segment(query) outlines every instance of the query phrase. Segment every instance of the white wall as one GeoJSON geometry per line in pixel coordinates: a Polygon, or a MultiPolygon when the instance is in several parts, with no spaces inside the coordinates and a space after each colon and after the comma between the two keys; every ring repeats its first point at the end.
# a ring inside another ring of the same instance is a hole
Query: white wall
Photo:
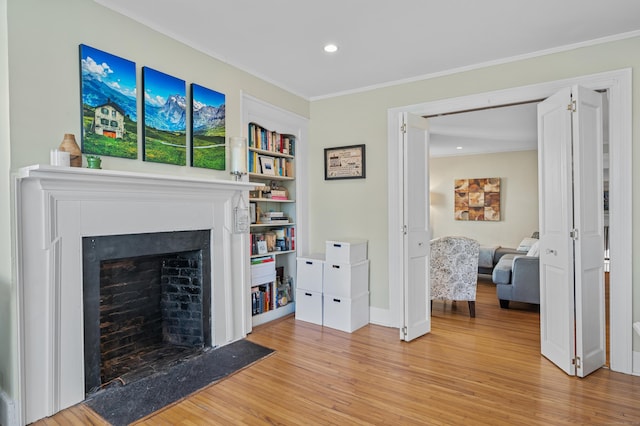
{"type": "Polygon", "coordinates": [[[431,229],[433,237],[452,235],[461,235],[476,239],[483,245],[498,245],[504,247],[517,247],[522,238],[530,236],[538,227],[537,151],[514,152],[476,155],[430,158],[431,229]],[[501,221],[454,221],[454,179],[479,178],[501,177],[501,221]]]}
{"type": "MultiPolygon", "coordinates": [[[[148,66],[184,80],[189,84],[193,82],[226,94],[226,129],[228,137],[247,132],[241,125],[241,93],[246,93],[304,117],[309,117],[309,102],[244,72],[177,42],[90,0],[0,0],[0,7],[3,11],[6,3],[8,25],[0,25],[0,195],[0,374],[4,379],[3,387],[13,399],[17,396],[16,360],[15,279],[11,279],[9,259],[11,254],[9,214],[8,175],[22,166],[49,162],[49,150],[59,145],[64,133],[74,133],[79,140],[80,130],[79,58],[78,45],[85,44],[135,62],[138,74],[138,91],[141,87],[141,66],[148,66]]],[[[230,180],[228,172],[176,166],[132,160],[103,157],[102,168],[109,169],[180,175],[195,175],[230,180]]],[[[215,18],[210,32],[220,38],[225,34],[215,34],[215,18]]],[[[141,141],[139,136],[139,153],[141,159],[141,141]]],[[[0,22],[4,22],[4,12],[0,17],[0,22]]],[[[143,123],[139,120],[139,135],[143,123]]]]}

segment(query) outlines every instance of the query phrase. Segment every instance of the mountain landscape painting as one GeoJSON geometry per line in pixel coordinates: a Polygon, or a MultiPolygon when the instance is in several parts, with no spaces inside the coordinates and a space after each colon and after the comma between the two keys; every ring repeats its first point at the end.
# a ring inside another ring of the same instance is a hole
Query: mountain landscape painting
{"type": "Polygon", "coordinates": [[[192,121],[191,166],[220,170],[225,170],[226,166],[225,159],[226,148],[225,143],[225,95],[216,91],[191,83],[192,113],[192,121]]]}
{"type": "Polygon", "coordinates": [[[143,82],[144,100],[143,104],[144,118],[144,161],[181,165],[186,165],[186,86],[185,81],[147,67],[143,67],[143,82]]]}
{"type": "Polygon", "coordinates": [[[85,45],[80,45],[81,98],[82,110],[82,130],[81,137],[82,153],[136,159],[138,154],[137,133],[136,72],[135,63],[119,57],[85,45]]]}

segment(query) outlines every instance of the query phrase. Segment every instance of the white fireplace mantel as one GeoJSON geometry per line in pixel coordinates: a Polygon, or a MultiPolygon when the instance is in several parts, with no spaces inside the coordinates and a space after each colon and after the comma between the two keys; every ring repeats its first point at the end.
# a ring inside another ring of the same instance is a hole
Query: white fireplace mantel
{"type": "Polygon", "coordinates": [[[95,236],[211,229],[212,322],[211,334],[214,347],[244,338],[246,327],[248,259],[248,235],[233,233],[233,209],[244,202],[247,191],[255,187],[255,183],[207,179],[199,177],[163,175],[119,171],[36,165],[20,169],[15,180],[17,233],[19,358],[20,401],[18,411],[24,423],[31,423],[84,400],[84,371],[82,275],[82,237],[95,236]]]}

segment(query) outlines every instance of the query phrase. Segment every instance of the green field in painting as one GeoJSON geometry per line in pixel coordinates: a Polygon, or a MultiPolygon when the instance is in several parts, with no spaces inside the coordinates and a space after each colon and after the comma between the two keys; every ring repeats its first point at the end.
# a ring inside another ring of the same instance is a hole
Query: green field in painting
{"type": "Polygon", "coordinates": [[[186,165],[186,138],[184,132],[171,132],[158,130],[145,125],[145,161],[181,165],[186,165]]]}
{"type": "Polygon", "coordinates": [[[91,130],[94,118],[94,108],[87,105],[83,105],[83,127],[82,150],[84,154],[100,155],[125,158],[133,159],[137,159],[138,146],[137,141],[137,123],[133,122],[126,116],[124,120],[125,130],[126,130],[124,139],[115,139],[93,133],[91,130]]]}
{"type": "Polygon", "coordinates": [[[216,131],[209,131],[207,135],[199,134],[193,136],[192,162],[192,166],[217,170],[225,170],[226,166],[225,161],[225,130],[223,128],[216,131]]]}

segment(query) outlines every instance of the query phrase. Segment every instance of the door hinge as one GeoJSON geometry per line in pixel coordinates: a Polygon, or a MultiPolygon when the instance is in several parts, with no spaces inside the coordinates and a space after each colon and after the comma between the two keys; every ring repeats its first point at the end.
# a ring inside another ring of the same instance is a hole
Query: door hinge
{"type": "Polygon", "coordinates": [[[408,330],[406,326],[403,326],[402,329],[403,336],[407,336],[408,330]]]}
{"type": "Polygon", "coordinates": [[[402,227],[401,232],[404,234],[402,235],[407,235],[408,231],[407,225],[402,225],[402,227]]]}
{"type": "Polygon", "coordinates": [[[406,133],[407,129],[407,127],[406,123],[404,123],[402,124],[400,129],[403,134],[406,133]]]}
{"type": "Polygon", "coordinates": [[[578,369],[581,368],[581,358],[579,357],[577,357],[572,360],[572,364],[574,364],[578,369]]]}
{"type": "Polygon", "coordinates": [[[576,101],[574,100],[570,102],[567,107],[567,110],[572,112],[576,112],[576,101]]]}
{"type": "Polygon", "coordinates": [[[574,241],[578,240],[578,229],[575,229],[574,227],[574,229],[570,231],[570,238],[574,240],[574,241]]]}

